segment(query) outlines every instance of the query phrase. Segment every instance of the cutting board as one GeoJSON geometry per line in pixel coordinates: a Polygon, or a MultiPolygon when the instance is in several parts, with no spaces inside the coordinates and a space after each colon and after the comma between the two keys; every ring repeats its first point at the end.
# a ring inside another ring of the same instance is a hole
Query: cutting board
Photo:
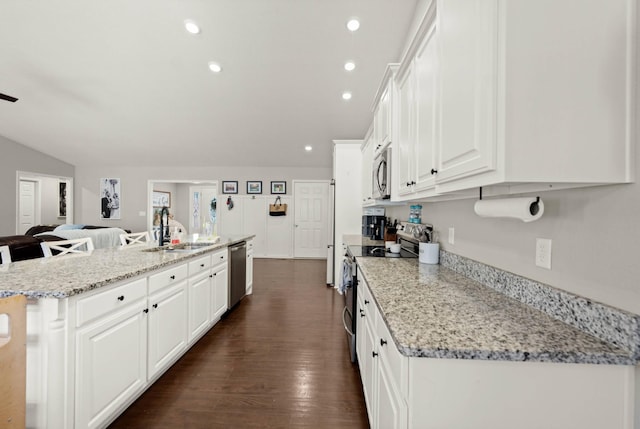
{"type": "Polygon", "coordinates": [[[26,377],[26,296],[13,296],[0,299],[0,427],[10,429],[25,429],[26,377]]]}

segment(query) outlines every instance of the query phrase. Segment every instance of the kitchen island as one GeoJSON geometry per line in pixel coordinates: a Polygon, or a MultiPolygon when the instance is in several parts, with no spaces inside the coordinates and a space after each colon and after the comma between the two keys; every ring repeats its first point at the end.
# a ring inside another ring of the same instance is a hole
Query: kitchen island
{"type": "MultiPolygon", "coordinates": [[[[16,262],[5,266],[0,274],[0,296],[27,295],[27,428],[94,428],[105,427],[118,416],[218,321],[228,308],[228,246],[243,241],[250,241],[254,236],[220,238],[217,243],[191,250],[161,251],[145,246],[95,250],[89,255],[75,255],[16,262]]],[[[247,291],[252,280],[247,276],[247,291]]]]}
{"type": "MultiPolygon", "coordinates": [[[[548,314],[444,266],[421,264],[415,259],[358,257],[358,305],[357,346],[359,363],[371,426],[375,428],[465,428],[469,427],[518,428],[633,428],[638,399],[635,393],[638,369],[637,316],[615,312],[602,308],[582,310],[578,297],[566,305],[574,311],[573,317],[584,319],[589,311],[604,314],[607,320],[582,321],[592,329],[588,332],[566,323],[554,314],[548,314]],[[607,338],[607,328],[629,338],[607,338]]],[[[545,305],[541,296],[553,293],[536,284],[540,291],[518,290],[519,295],[537,292],[541,295],[521,297],[545,305]]],[[[500,275],[493,273],[491,281],[508,282],[508,274],[500,275]]],[[[453,258],[443,255],[445,263],[453,258]]],[[[590,308],[598,305],[588,302],[590,308]]]]}

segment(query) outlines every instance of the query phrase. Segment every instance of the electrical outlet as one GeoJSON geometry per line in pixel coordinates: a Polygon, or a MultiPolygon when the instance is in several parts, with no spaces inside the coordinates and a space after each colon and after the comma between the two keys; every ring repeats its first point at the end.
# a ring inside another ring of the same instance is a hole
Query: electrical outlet
{"type": "Polygon", "coordinates": [[[454,235],[455,231],[454,227],[449,227],[448,234],[448,243],[453,245],[455,241],[455,239],[454,235]]]}
{"type": "Polygon", "coordinates": [[[551,270],[551,263],[552,243],[552,239],[546,239],[536,238],[536,266],[537,266],[551,270]]]}

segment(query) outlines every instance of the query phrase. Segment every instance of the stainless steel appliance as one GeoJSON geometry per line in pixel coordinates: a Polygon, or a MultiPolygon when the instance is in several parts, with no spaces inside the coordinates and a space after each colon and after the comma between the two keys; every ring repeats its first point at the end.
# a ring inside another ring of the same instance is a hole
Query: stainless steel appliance
{"type": "Polygon", "coordinates": [[[230,311],[246,294],[246,242],[243,241],[229,246],[230,258],[230,266],[229,270],[230,274],[228,300],[228,307],[230,311]]]}
{"type": "Polygon", "coordinates": [[[417,223],[401,222],[396,232],[397,237],[397,241],[401,246],[401,253],[405,252],[413,254],[417,257],[419,253],[419,242],[432,242],[433,226],[430,224],[421,224],[417,223]]]}
{"type": "Polygon", "coordinates": [[[391,148],[389,147],[380,151],[374,158],[372,174],[373,174],[373,199],[389,199],[391,190],[391,148]]]}

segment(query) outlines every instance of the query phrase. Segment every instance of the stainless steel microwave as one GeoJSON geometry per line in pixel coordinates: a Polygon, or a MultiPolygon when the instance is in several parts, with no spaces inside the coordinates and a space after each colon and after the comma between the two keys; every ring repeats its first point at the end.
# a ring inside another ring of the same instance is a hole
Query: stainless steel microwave
{"type": "Polygon", "coordinates": [[[387,147],[378,153],[374,158],[372,175],[373,173],[373,199],[389,199],[391,192],[391,148],[387,147]]]}

